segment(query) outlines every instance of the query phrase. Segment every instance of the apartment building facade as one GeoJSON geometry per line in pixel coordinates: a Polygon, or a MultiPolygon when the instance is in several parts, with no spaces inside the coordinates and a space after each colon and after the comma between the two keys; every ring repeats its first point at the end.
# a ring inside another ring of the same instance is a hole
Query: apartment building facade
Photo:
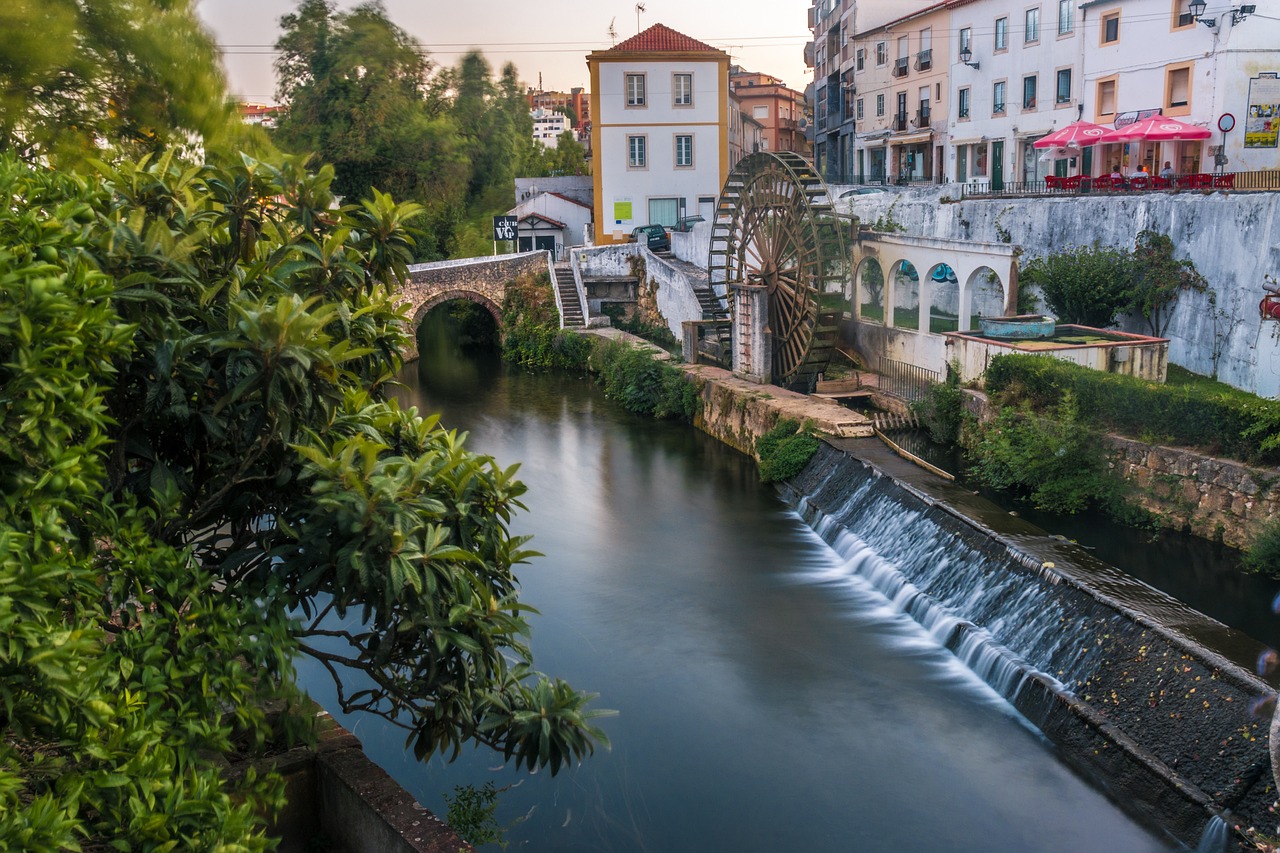
{"type": "Polygon", "coordinates": [[[1176,173],[1280,169],[1280,20],[1256,13],[1250,4],[1212,5],[1205,0],[1063,0],[946,0],[880,25],[853,32],[845,42],[849,0],[819,0],[810,12],[815,28],[815,160],[829,180],[837,182],[925,181],[1004,184],[1039,181],[1049,174],[1104,174],[1119,166],[1126,173],[1144,164],[1154,174],[1168,161],[1176,173]],[[1171,116],[1215,132],[1211,140],[1098,146],[1069,159],[1043,159],[1035,141],[1081,117],[1107,127],[1123,126],[1153,113],[1171,116]]]}

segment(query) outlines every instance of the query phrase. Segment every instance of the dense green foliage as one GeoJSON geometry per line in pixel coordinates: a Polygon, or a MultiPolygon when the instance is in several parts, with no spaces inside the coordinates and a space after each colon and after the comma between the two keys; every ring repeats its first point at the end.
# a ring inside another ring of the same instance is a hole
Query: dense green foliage
{"type": "MultiPolygon", "coordinates": [[[[1152,335],[1159,336],[1165,331],[1174,305],[1182,293],[1189,290],[1203,292],[1208,286],[1190,259],[1174,259],[1174,243],[1168,235],[1145,229],[1137,237],[1133,251],[1099,245],[1071,248],[1032,260],[1021,270],[1021,281],[1038,286],[1050,308],[1061,322],[1097,327],[1111,326],[1119,312],[1128,312],[1144,318],[1152,335]]],[[[1020,295],[1019,311],[1025,310],[1020,295]]]]}
{"type": "Polygon", "coordinates": [[[279,101],[286,107],[277,135],[280,145],[290,151],[314,153],[335,168],[334,189],[341,197],[363,198],[375,189],[421,204],[426,213],[416,230],[415,260],[477,256],[491,252],[491,215],[504,213],[515,205],[514,177],[586,173],[585,151],[572,139],[549,151],[533,140],[533,126],[525,93],[513,65],[506,64],[496,82],[484,57],[476,51],[466,55],[455,68],[437,68],[422,53],[417,41],[388,19],[381,3],[364,3],[342,13],[331,0],[302,0],[294,12],[282,18],[276,65],[279,101]]]}
{"type": "Polygon", "coordinates": [[[1199,384],[1156,384],[1132,377],[1095,371],[1052,358],[1022,354],[994,357],[986,373],[987,390],[1014,402],[1025,401],[1037,411],[1047,411],[1057,406],[1067,391],[1075,398],[1080,417],[1091,426],[1156,442],[1198,447],[1246,461],[1280,458],[1280,402],[1265,400],[1238,391],[1224,392],[1199,384]]]}
{"type": "Polygon", "coordinates": [[[392,296],[411,254],[405,223],[419,211],[380,194],[358,205],[334,206],[329,168],[310,175],[294,161],[191,168],[168,156],[101,168],[99,177],[77,178],[0,159],[0,480],[0,627],[0,848],[37,851],[103,843],[122,849],[265,849],[260,821],[281,798],[278,778],[220,779],[222,756],[261,748],[270,736],[260,700],[291,693],[293,657],[308,654],[337,676],[355,670],[361,688],[338,692],[343,708],[381,714],[403,726],[418,755],[455,752],[467,741],[488,745],[523,767],[557,770],[591,752],[600,736],[584,695],[532,671],[514,568],[533,555],[509,528],[524,488],[510,469],[465,449],[464,438],[384,397],[399,363],[405,319],[392,296]]]}
{"type": "Polygon", "coordinates": [[[656,358],[652,348],[635,346],[626,342],[599,339],[594,345],[589,364],[608,397],[616,400],[630,411],[660,419],[675,418],[691,423],[701,410],[702,401],[700,388],[685,372],[656,358]]]}
{"type": "Polygon", "coordinates": [[[1002,407],[994,421],[974,424],[964,437],[967,457],[972,464],[968,474],[984,485],[1026,496],[1037,508],[1055,512],[1074,513],[1091,506],[1107,507],[1116,501],[1119,483],[1109,472],[1098,438],[1080,418],[1073,395],[1067,391],[1050,412],[1041,417],[1029,408],[1002,407]]]}
{"type": "Polygon", "coordinates": [[[1273,521],[1264,528],[1242,559],[1242,568],[1248,571],[1261,573],[1280,578],[1280,523],[1273,521]]]}
{"type": "Polygon", "coordinates": [[[964,394],[960,384],[959,372],[954,366],[949,364],[945,381],[931,386],[923,400],[912,405],[912,409],[921,423],[928,431],[932,440],[938,444],[951,445],[958,441],[965,414],[964,405],[964,394]]]}
{"type": "Polygon", "coordinates": [[[202,27],[189,0],[8,0],[0,6],[0,152],[11,150],[28,159],[55,157],[62,161],[78,161],[97,154],[104,141],[119,150],[135,154],[193,142],[209,150],[245,132],[227,95],[214,41],[202,27]]]}
{"type": "Polygon", "coordinates": [[[1047,304],[1060,322],[1097,327],[1109,327],[1119,312],[1129,304],[1134,274],[1133,255],[1126,250],[1096,245],[1091,247],[1073,247],[1030,261],[1020,272],[1020,281],[1038,286],[1047,304]]]}
{"type": "Polygon", "coordinates": [[[574,332],[559,328],[559,315],[548,274],[541,273],[536,276],[526,276],[507,283],[503,314],[504,334],[502,344],[503,359],[519,365],[538,369],[586,370],[592,347],[591,340],[574,332]]]}
{"type": "Polygon", "coordinates": [[[758,438],[756,445],[761,481],[765,483],[779,482],[795,476],[802,470],[819,448],[818,440],[795,419],[782,418],[768,431],[758,438]]]}
{"type": "Polygon", "coordinates": [[[455,786],[453,795],[444,795],[447,806],[446,822],[463,840],[472,845],[495,844],[504,849],[509,845],[504,839],[505,832],[496,819],[498,789],[489,781],[479,788],[470,785],[455,786]]]}
{"type": "Polygon", "coordinates": [[[609,317],[611,326],[635,335],[656,344],[669,352],[678,353],[680,344],[667,326],[649,323],[637,316],[628,319],[625,315],[627,307],[621,303],[607,303],[601,308],[604,314],[609,317]]]}

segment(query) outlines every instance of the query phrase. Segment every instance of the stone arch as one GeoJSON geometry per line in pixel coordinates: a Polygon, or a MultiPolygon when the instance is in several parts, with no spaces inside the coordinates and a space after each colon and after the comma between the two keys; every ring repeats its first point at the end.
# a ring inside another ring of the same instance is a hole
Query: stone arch
{"type": "Polygon", "coordinates": [[[927,321],[921,324],[931,333],[939,334],[958,330],[960,317],[960,286],[958,274],[953,267],[944,262],[935,262],[921,279],[926,297],[922,300],[927,306],[927,321]]]}
{"type": "Polygon", "coordinates": [[[895,328],[914,331],[919,329],[919,324],[922,281],[918,268],[911,260],[904,258],[894,263],[891,268],[893,272],[889,298],[892,303],[891,325],[895,328]]]}
{"type": "Polygon", "coordinates": [[[501,307],[482,294],[471,291],[461,290],[446,290],[434,294],[424,301],[418,304],[413,314],[410,325],[411,331],[415,334],[425,315],[433,309],[447,302],[458,300],[465,300],[479,305],[487,310],[492,316],[500,334],[504,331],[501,307]]]}
{"type": "Polygon", "coordinates": [[[854,303],[856,315],[861,321],[884,325],[885,319],[886,277],[878,258],[868,257],[858,267],[854,279],[854,303]]]}
{"type": "Polygon", "coordinates": [[[972,271],[966,279],[961,301],[961,331],[970,331],[978,328],[977,320],[981,317],[998,317],[1004,315],[1007,301],[1006,284],[992,268],[984,265],[972,271]]]}

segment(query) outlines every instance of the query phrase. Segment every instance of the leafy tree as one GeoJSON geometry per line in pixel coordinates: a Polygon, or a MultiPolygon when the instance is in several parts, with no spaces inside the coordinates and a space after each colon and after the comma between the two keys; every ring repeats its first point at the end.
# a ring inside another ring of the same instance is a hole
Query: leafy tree
{"type": "Polygon", "coordinates": [[[1133,253],[1120,249],[1095,245],[1091,247],[1074,247],[1033,260],[1020,271],[1020,281],[1038,286],[1045,300],[1060,321],[1095,327],[1112,326],[1116,314],[1131,303],[1136,271],[1133,253]]]}
{"type": "Polygon", "coordinates": [[[412,254],[405,223],[421,211],[379,193],[358,205],[334,206],[332,168],[309,174],[297,158],[271,165],[246,158],[233,166],[193,167],[166,156],[101,168],[101,177],[79,179],[0,160],[0,407],[0,507],[0,630],[0,847],[28,850],[72,849],[86,839],[127,849],[266,849],[258,814],[281,801],[279,779],[250,775],[233,783],[221,779],[216,756],[258,748],[270,737],[260,699],[291,692],[293,656],[307,653],[356,689],[341,688],[343,707],[385,715],[403,725],[418,755],[454,753],[467,741],[489,745],[521,766],[556,770],[591,752],[600,735],[584,694],[532,671],[514,568],[533,554],[508,528],[524,489],[510,469],[467,450],[463,437],[384,398],[405,334],[393,292],[412,254]]]}
{"type": "Polygon", "coordinates": [[[1129,309],[1145,318],[1152,336],[1162,337],[1167,328],[1175,304],[1182,293],[1189,290],[1203,292],[1207,287],[1207,282],[1190,259],[1174,259],[1174,243],[1168,235],[1145,229],[1138,235],[1134,252],[1135,277],[1130,298],[1129,309]]]}
{"type": "Polygon", "coordinates": [[[228,100],[214,42],[201,25],[188,0],[9,0],[0,5],[0,75],[0,151],[13,150],[26,159],[51,156],[77,160],[96,154],[105,139],[113,146],[134,154],[176,144],[201,143],[206,147],[219,145],[239,133],[240,122],[228,100]]]}
{"type": "Polygon", "coordinates": [[[1066,391],[1049,417],[1038,415],[1026,407],[1002,406],[995,421],[977,424],[973,432],[965,436],[966,454],[973,463],[971,473],[982,485],[1023,494],[1038,508],[1054,512],[1075,513],[1093,505],[1111,508],[1117,501],[1116,481],[1109,473],[1097,438],[1080,416],[1074,395],[1066,391]]]}

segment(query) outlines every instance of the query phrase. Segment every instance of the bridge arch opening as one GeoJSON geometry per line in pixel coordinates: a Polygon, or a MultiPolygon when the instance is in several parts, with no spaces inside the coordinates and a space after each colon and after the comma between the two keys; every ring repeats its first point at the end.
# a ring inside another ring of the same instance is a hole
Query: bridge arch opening
{"type": "Polygon", "coordinates": [[[446,295],[421,307],[415,314],[414,329],[419,357],[422,361],[461,360],[463,355],[486,351],[499,352],[501,345],[501,320],[496,308],[484,300],[474,300],[455,295],[451,298],[446,295]]]}

